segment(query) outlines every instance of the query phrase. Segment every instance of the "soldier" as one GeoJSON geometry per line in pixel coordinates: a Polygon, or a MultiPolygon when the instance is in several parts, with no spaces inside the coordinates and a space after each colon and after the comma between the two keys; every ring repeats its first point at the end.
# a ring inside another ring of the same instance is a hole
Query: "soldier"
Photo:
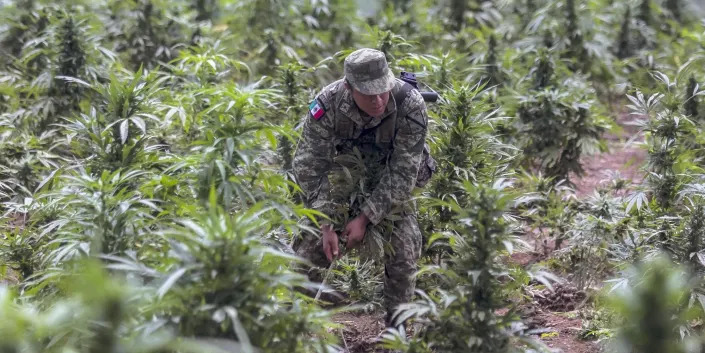
{"type": "MultiPolygon", "coordinates": [[[[293,168],[298,183],[305,195],[305,205],[333,218],[335,185],[331,183],[330,174],[342,168],[333,161],[336,156],[359,151],[368,170],[378,170],[371,179],[371,194],[361,205],[359,214],[344,226],[341,237],[347,237],[346,249],[354,247],[363,241],[368,225],[376,225],[385,219],[393,209],[403,211],[393,220],[393,233],[388,235],[394,252],[385,256],[384,297],[388,326],[396,305],[412,300],[415,284],[414,274],[421,251],[421,235],[416,217],[414,204],[410,200],[414,185],[422,185],[431,175],[426,167],[428,152],[424,147],[428,119],[424,101],[420,93],[409,84],[395,78],[382,52],[371,49],[360,49],[350,54],[344,61],[344,78],[327,86],[318,94],[309,107],[310,111],[304,122],[302,134],[295,153],[293,168]],[[424,167],[419,174],[419,165],[424,167]]],[[[320,267],[326,267],[339,255],[338,236],[331,221],[321,220],[321,238],[309,235],[297,240],[294,246],[297,254],[320,267]]]]}

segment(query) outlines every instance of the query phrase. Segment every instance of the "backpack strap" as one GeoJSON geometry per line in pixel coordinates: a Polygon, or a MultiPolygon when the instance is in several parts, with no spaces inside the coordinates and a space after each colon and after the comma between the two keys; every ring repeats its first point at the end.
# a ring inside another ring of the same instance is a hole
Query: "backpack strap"
{"type": "Polygon", "coordinates": [[[402,86],[393,94],[395,100],[397,111],[399,114],[401,105],[406,98],[409,94],[411,90],[415,89],[412,85],[406,82],[404,82],[402,86]]]}
{"type": "MultiPolygon", "coordinates": [[[[354,122],[349,118],[343,114],[339,114],[335,117],[334,124],[335,135],[341,138],[345,139],[349,139],[353,138],[354,134],[354,122]]],[[[334,96],[333,103],[334,107],[339,107],[345,92],[344,82],[345,81],[341,80],[338,85],[337,90],[334,96]]]]}
{"type": "Polygon", "coordinates": [[[396,133],[396,118],[402,113],[400,109],[404,100],[405,100],[409,93],[414,87],[408,83],[404,82],[403,85],[393,92],[393,99],[395,100],[396,108],[396,113],[392,114],[383,120],[380,125],[376,128],[375,135],[375,141],[378,146],[387,146],[392,143],[393,140],[396,133]]]}

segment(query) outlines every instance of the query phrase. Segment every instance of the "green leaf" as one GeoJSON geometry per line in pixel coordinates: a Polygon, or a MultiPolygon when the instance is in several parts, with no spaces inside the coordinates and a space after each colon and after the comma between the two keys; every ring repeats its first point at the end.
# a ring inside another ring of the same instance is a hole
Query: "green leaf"
{"type": "Polygon", "coordinates": [[[38,192],[49,182],[53,180],[56,174],[59,170],[58,168],[50,173],[50,175],[43,179],[35,189],[34,193],[36,194],[38,192]]]}
{"type": "Polygon", "coordinates": [[[128,138],[129,126],[129,120],[125,119],[120,125],[120,130],[121,144],[125,144],[128,138]]]}
{"type": "Polygon", "coordinates": [[[60,79],[69,82],[76,83],[82,85],[86,87],[92,88],[92,86],[88,83],[84,81],[74,77],[64,76],[56,76],[57,79],[60,79]]]}
{"type": "Polygon", "coordinates": [[[161,300],[164,296],[179,279],[185,274],[188,269],[186,268],[180,268],[170,274],[159,288],[157,292],[157,297],[161,300]]]}

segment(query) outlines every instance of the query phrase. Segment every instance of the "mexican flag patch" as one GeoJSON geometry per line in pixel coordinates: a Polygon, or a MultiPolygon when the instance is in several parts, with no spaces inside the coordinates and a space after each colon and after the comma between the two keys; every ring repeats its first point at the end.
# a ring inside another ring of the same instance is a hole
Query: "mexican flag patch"
{"type": "Polygon", "coordinates": [[[325,113],[324,109],[321,106],[317,100],[318,99],[314,99],[309,106],[309,110],[311,114],[311,115],[315,120],[319,120],[325,113]]]}

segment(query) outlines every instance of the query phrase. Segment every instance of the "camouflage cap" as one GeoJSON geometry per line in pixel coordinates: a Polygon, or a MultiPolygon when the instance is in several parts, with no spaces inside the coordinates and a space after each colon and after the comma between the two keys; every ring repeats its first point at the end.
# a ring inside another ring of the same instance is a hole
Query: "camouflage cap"
{"type": "Polygon", "coordinates": [[[380,51],[373,49],[365,48],[354,51],[346,58],[344,64],[344,73],[347,80],[357,91],[367,95],[375,95],[390,91],[394,87],[395,83],[394,75],[389,68],[384,54],[380,51]]]}

